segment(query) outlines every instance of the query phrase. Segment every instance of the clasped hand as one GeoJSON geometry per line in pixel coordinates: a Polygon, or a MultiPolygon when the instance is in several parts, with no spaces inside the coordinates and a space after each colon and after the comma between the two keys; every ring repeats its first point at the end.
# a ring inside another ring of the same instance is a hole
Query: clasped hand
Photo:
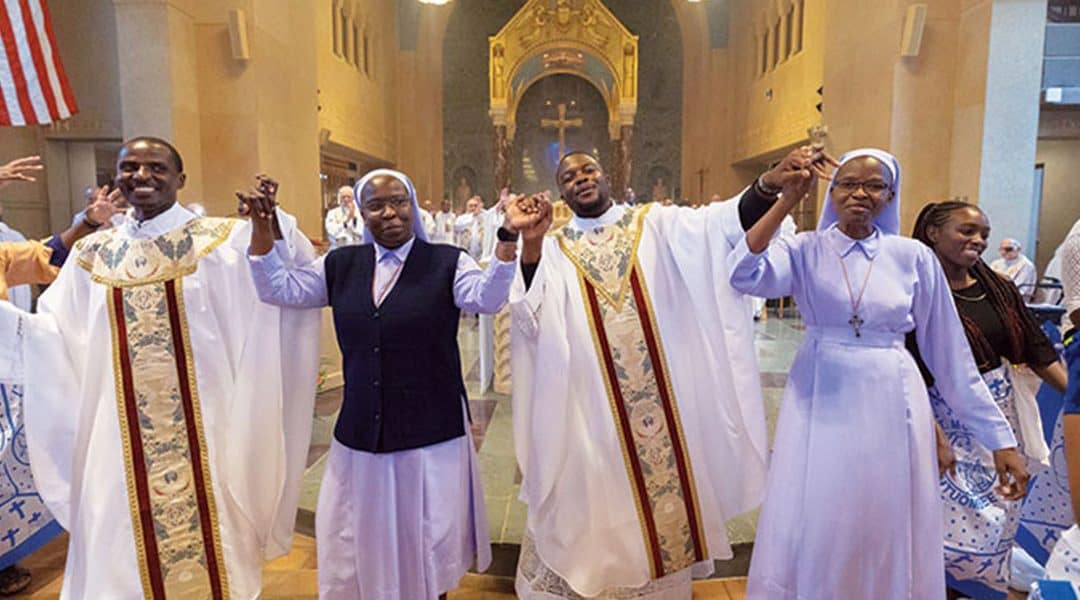
{"type": "Polygon", "coordinates": [[[774,189],[782,189],[782,196],[792,207],[803,199],[810,191],[816,179],[830,180],[832,175],[830,168],[834,169],[839,167],[839,163],[825,151],[823,143],[802,146],[791,151],[774,167],[762,175],[762,184],[774,189]]]}
{"type": "Polygon", "coordinates": [[[257,174],[256,179],[256,185],[246,191],[239,191],[235,192],[239,202],[238,211],[241,216],[250,216],[254,225],[270,225],[275,221],[276,196],[279,186],[277,181],[265,174],[257,174]]]}
{"type": "Polygon", "coordinates": [[[519,194],[511,194],[508,189],[504,189],[500,198],[500,204],[505,207],[506,214],[503,225],[505,229],[520,233],[526,241],[542,238],[550,228],[553,214],[550,192],[546,191],[528,196],[519,194]]]}

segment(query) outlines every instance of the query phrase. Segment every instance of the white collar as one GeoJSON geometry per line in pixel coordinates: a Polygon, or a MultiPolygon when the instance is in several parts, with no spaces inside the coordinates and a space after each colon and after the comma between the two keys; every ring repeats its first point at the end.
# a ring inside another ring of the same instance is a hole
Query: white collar
{"type": "Polygon", "coordinates": [[[585,231],[613,224],[623,217],[626,209],[624,205],[613,203],[611,207],[598,217],[580,217],[575,214],[568,224],[579,230],[585,231]]]}
{"type": "Polygon", "coordinates": [[[860,239],[851,238],[847,234],[840,230],[838,224],[834,223],[825,231],[825,235],[835,250],[839,253],[841,257],[846,257],[853,249],[857,248],[862,251],[867,258],[874,258],[879,250],[879,242],[881,235],[880,230],[875,224],[873,232],[868,237],[860,239]]]}
{"type": "Polygon", "coordinates": [[[123,224],[120,229],[122,234],[133,238],[150,239],[172,231],[184,225],[193,219],[198,218],[194,213],[177,203],[176,203],[164,212],[150,219],[140,222],[135,219],[133,214],[123,224]]]}
{"type": "Polygon", "coordinates": [[[400,263],[404,263],[416,239],[415,236],[397,248],[389,249],[382,246],[377,243],[373,243],[376,254],[376,264],[382,260],[383,256],[389,253],[395,256],[400,263]]]}

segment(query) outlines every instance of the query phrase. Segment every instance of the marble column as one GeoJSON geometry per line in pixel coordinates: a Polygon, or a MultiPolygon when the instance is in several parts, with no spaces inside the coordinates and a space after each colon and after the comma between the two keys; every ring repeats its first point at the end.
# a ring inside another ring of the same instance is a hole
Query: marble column
{"type": "Polygon", "coordinates": [[[495,125],[495,154],[494,177],[496,189],[499,190],[511,186],[511,168],[512,148],[510,139],[508,138],[506,125],[495,125]]]}
{"type": "Polygon", "coordinates": [[[622,147],[619,139],[611,139],[611,160],[604,166],[609,183],[611,196],[617,202],[623,201],[626,195],[625,191],[626,185],[622,172],[622,147]]]}
{"type": "Polygon", "coordinates": [[[618,190],[618,199],[625,199],[632,180],[632,149],[633,125],[622,125],[620,132],[620,138],[616,141],[617,149],[616,154],[619,159],[619,166],[618,168],[621,180],[618,190]]]}

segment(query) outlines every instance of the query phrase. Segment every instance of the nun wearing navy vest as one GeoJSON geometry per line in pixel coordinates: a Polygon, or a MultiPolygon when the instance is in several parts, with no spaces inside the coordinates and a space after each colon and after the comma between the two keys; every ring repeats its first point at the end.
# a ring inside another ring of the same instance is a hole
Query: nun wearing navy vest
{"type": "Polygon", "coordinates": [[[365,224],[364,244],[339,248],[305,266],[288,265],[272,231],[274,184],[255,193],[249,262],[260,300],[282,307],[330,307],[343,360],[345,392],[321,487],[316,516],[319,591],[321,599],[434,599],[454,588],[475,559],[479,571],[487,568],[491,558],[487,521],[475,450],[469,431],[457,336],[459,312],[494,313],[506,303],[515,270],[516,234],[510,223],[523,225],[539,217],[517,211],[505,221],[495,256],[486,271],[458,247],[429,243],[420,219],[414,186],[405,174],[381,168],[366,175],[355,187],[355,197],[365,224]]]}

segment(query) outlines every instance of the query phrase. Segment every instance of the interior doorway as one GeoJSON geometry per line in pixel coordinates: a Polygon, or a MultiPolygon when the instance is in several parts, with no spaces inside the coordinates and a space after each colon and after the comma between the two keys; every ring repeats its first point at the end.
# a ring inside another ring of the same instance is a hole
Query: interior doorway
{"type": "Polygon", "coordinates": [[[61,231],[69,226],[74,215],[83,210],[86,206],[89,192],[99,186],[113,183],[116,157],[121,145],[120,139],[83,140],[65,140],[51,139],[46,142],[44,161],[46,165],[46,183],[49,202],[49,222],[51,231],[61,231]]]}

